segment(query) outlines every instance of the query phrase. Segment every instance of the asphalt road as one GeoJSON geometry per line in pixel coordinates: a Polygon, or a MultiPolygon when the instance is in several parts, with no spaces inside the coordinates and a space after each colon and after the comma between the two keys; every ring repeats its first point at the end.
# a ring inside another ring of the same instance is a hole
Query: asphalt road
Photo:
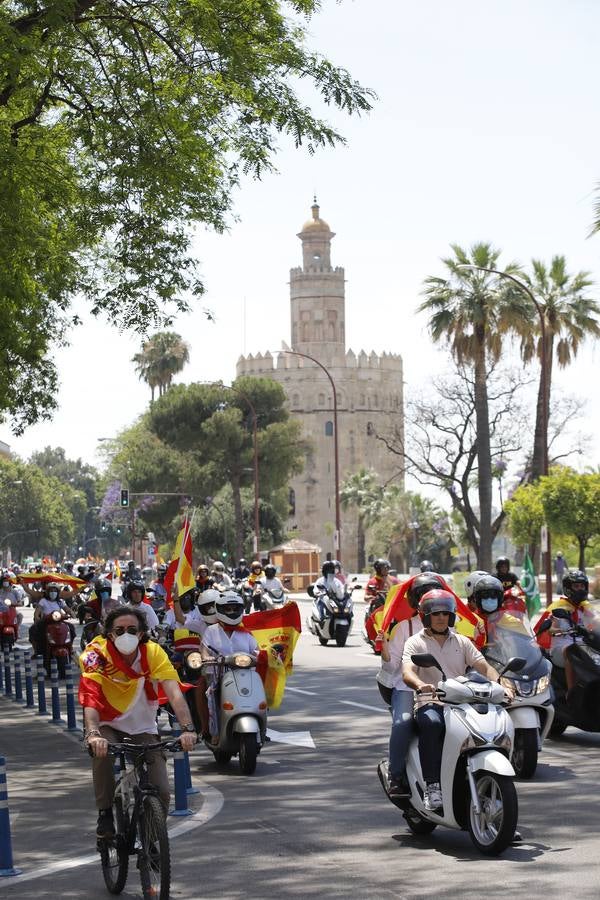
{"type": "MultiPolygon", "coordinates": [[[[509,848],[500,859],[485,859],[475,850],[467,834],[441,829],[424,838],[410,834],[399,811],[386,800],[376,775],[376,764],[387,752],[389,722],[374,681],[378,662],[361,639],[358,627],[345,648],[321,647],[308,631],[301,636],[296,653],[296,665],[281,709],[270,716],[270,727],[285,735],[309,732],[315,747],[271,742],[261,754],[255,776],[241,777],[235,761],[220,771],[204,749],[192,755],[193,780],[204,790],[192,802],[208,815],[222,807],[208,822],[172,840],[173,898],[348,898],[424,898],[495,897],[597,898],[600,875],[597,809],[600,735],[585,735],[570,728],[561,739],[547,743],[534,781],[517,783],[523,843],[509,848]]],[[[67,871],[60,862],[93,854],[94,813],[84,759],[79,748],[53,728],[1,702],[0,711],[6,740],[27,728],[27,745],[39,741],[39,766],[30,767],[27,779],[16,771],[11,812],[16,818],[13,839],[16,863],[30,875],[51,859],[58,869],[37,880],[0,880],[1,898],[107,898],[97,860],[67,871]]],[[[124,898],[140,897],[137,870],[131,870],[124,898]]],[[[303,618],[310,605],[302,603],[303,618]]]]}

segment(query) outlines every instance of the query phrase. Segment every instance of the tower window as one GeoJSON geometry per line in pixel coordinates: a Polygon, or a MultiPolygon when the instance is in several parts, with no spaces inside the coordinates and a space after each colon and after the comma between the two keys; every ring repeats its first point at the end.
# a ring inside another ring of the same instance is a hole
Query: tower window
{"type": "Polygon", "coordinates": [[[299,394],[295,393],[292,397],[292,406],[294,407],[298,407],[300,401],[299,394]]]}
{"type": "Polygon", "coordinates": [[[320,406],[324,406],[325,404],[325,395],[321,392],[318,396],[318,405],[320,406]]]}
{"type": "Polygon", "coordinates": [[[367,436],[373,436],[375,433],[375,429],[373,423],[369,421],[367,424],[367,426],[366,430],[367,436]]]}
{"type": "Polygon", "coordinates": [[[325,435],[329,437],[333,436],[334,432],[334,429],[333,422],[329,420],[325,422],[325,435]]]}

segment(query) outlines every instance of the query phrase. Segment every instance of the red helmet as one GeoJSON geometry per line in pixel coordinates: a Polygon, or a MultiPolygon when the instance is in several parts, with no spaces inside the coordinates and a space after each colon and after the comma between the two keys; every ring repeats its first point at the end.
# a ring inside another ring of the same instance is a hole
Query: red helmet
{"type": "Polygon", "coordinates": [[[435,612],[449,612],[448,627],[454,626],[456,619],[456,604],[454,596],[448,591],[443,589],[435,589],[428,592],[422,596],[419,602],[419,614],[425,627],[430,627],[431,623],[431,614],[435,612]]]}

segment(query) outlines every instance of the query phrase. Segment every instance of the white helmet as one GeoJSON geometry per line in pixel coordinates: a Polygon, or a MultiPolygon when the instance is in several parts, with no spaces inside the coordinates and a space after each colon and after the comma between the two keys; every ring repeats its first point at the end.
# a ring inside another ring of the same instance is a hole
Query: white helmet
{"type": "Polygon", "coordinates": [[[469,574],[465,580],[464,584],[466,596],[467,600],[471,598],[477,582],[483,577],[489,575],[489,573],[481,570],[477,570],[469,574]]]}
{"type": "Polygon", "coordinates": [[[197,601],[197,606],[204,622],[208,624],[213,624],[218,621],[216,607],[217,602],[221,597],[221,593],[213,589],[209,589],[199,594],[197,601]]]}
{"type": "Polygon", "coordinates": [[[242,619],[244,610],[244,606],[241,596],[234,591],[229,590],[222,593],[214,591],[218,595],[215,601],[217,620],[223,624],[230,625],[239,625],[242,619]]]}
{"type": "Polygon", "coordinates": [[[213,571],[220,573],[223,573],[225,570],[224,564],[220,561],[216,561],[213,565],[213,571]]]}

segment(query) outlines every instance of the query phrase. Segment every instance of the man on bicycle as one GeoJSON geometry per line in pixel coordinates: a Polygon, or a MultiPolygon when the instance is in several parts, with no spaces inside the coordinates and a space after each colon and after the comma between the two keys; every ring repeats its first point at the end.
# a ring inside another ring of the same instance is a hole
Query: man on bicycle
{"type": "MultiPolygon", "coordinates": [[[[79,687],[79,701],[84,709],[85,743],[93,756],[92,769],[96,803],[99,812],[96,834],[100,839],[114,836],[112,805],[114,789],[113,761],[108,755],[108,745],[128,739],[137,744],[149,744],[157,742],[158,685],[162,688],[182,729],[181,744],[184,750],[191,751],[197,739],[188,706],[179,687],[178,675],[165,652],[158,644],[148,641],[148,629],[145,618],[139,609],[124,606],[111,611],[106,617],[103,637],[96,637],[86,648],[80,659],[82,674],[79,687]]],[[[147,757],[150,782],[157,788],[163,807],[167,812],[170,794],[165,755],[160,751],[150,751],[147,757]]]]}

